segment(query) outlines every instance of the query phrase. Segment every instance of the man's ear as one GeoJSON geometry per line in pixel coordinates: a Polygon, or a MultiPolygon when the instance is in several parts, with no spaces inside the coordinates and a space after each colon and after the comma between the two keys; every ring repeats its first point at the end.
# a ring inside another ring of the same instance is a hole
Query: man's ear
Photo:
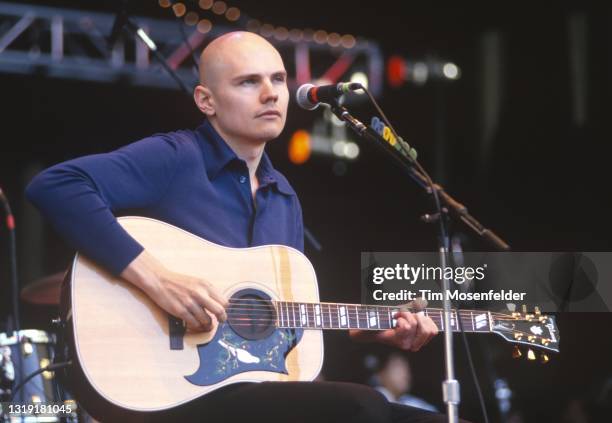
{"type": "Polygon", "coordinates": [[[202,85],[197,85],[194,90],[194,100],[197,106],[200,110],[204,114],[209,117],[214,116],[215,114],[214,102],[211,97],[211,91],[206,87],[202,85]]]}

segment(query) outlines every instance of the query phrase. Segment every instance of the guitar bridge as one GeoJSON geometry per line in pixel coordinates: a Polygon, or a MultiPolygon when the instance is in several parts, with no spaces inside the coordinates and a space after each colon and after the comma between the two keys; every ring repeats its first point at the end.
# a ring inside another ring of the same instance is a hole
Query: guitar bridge
{"type": "Polygon", "coordinates": [[[183,339],[185,332],[185,328],[181,320],[173,316],[168,316],[169,328],[169,334],[170,350],[184,350],[184,345],[183,339]]]}

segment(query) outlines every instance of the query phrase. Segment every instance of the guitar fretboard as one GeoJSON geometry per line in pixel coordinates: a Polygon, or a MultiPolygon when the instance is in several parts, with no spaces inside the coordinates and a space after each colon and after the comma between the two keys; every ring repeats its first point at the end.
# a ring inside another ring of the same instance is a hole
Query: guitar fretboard
{"type": "MultiPolygon", "coordinates": [[[[329,329],[348,329],[381,330],[394,328],[397,322],[395,317],[401,308],[397,306],[388,306],[330,303],[306,303],[275,301],[274,305],[276,309],[276,326],[283,328],[329,329]]],[[[490,312],[477,310],[453,310],[451,316],[451,327],[453,331],[459,330],[457,318],[460,318],[465,332],[490,332],[492,328],[490,312]]],[[[444,315],[442,309],[426,308],[421,313],[431,318],[440,330],[444,330],[444,315]]]]}

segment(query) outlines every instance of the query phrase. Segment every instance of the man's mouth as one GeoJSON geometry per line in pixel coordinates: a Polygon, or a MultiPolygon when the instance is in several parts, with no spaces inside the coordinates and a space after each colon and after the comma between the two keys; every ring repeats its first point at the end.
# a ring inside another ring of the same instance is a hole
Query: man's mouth
{"type": "Polygon", "coordinates": [[[270,110],[261,113],[256,116],[259,117],[281,117],[281,113],[278,111],[274,110],[270,110]]]}

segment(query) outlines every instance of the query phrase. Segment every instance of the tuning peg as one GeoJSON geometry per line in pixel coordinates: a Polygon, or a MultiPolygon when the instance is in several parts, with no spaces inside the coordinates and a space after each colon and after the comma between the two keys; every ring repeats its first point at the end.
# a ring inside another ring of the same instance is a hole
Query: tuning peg
{"type": "Polygon", "coordinates": [[[524,303],[522,306],[522,312],[523,314],[527,314],[527,307],[524,303]]]}
{"type": "Polygon", "coordinates": [[[527,354],[527,359],[532,361],[535,360],[536,360],[536,356],[532,349],[528,349],[527,354]]]}
{"type": "Polygon", "coordinates": [[[545,364],[549,362],[549,357],[546,353],[542,353],[540,356],[540,362],[543,364],[545,364]]]}
{"type": "Polygon", "coordinates": [[[534,310],[535,315],[539,317],[541,314],[541,312],[538,306],[536,306],[535,305],[534,310]]]}
{"type": "Polygon", "coordinates": [[[522,353],[519,347],[515,345],[512,352],[512,356],[514,359],[518,359],[522,357],[522,353]]]}

